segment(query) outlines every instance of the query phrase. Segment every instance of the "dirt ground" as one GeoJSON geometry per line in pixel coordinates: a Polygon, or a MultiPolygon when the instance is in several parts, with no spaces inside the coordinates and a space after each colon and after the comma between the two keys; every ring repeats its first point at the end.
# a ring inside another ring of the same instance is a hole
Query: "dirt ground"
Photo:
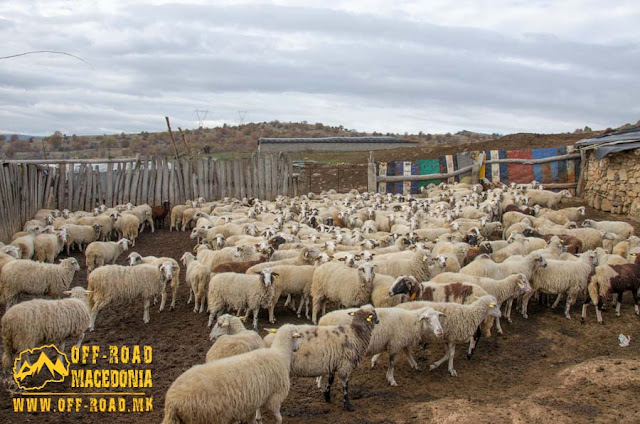
{"type": "MultiPolygon", "coordinates": [[[[616,319],[610,307],[604,314],[605,325],[597,325],[593,308],[589,310],[586,324],[580,324],[580,306],[573,306],[571,320],[564,319],[561,309],[552,310],[537,304],[531,305],[528,321],[514,311],[513,324],[504,323],[504,335],[481,340],[475,355],[470,362],[465,358],[463,345],[458,348],[455,365],[459,377],[449,376],[445,365],[434,371],[428,371],[428,364],[442,355],[442,347],[435,345],[416,353],[422,371],[412,371],[403,357],[397,361],[395,374],[399,387],[388,387],[385,378],[387,357],[383,356],[375,369],[370,369],[368,356],[352,374],[350,389],[355,412],[343,411],[340,384],[334,385],[333,403],[326,404],[312,379],[294,378],[290,393],[282,408],[285,423],[343,423],[347,424],[434,423],[636,423],[640,422],[640,318],[634,315],[631,296],[625,296],[621,317],[616,319]],[[632,336],[630,347],[620,348],[616,338],[619,333],[632,336]]],[[[10,396],[4,389],[0,398],[0,423],[158,423],[162,421],[164,396],[173,379],[195,364],[202,363],[209,345],[205,314],[194,314],[187,304],[188,289],[182,281],[176,310],[160,312],[153,308],[149,325],[142,323],[142,303],[110,305],[98,315],[96,330],[85,337],[85,343],[106,349],[108,345],[152,345],[154,361],[149,366],[153,373],[153,387],[144,391],[153,398],[153,412],[135,413],[14,413],[10,396]]],[[[133,250],[143,255],[168,256],[178,259],[195,245],[186,233],[161,230],[153,234],[145,230],[133,250]]],[[[278,323],[304,323],[280,306],[276,312],[278,323]]],[[[58,392],[71,390],[68,380],[46,388],[58,392]]],[[[86,286],[86,271],[83,265],[73,283],[86,286]]],[[[262,310],[259,328],[270,327],[262,310]]],[[[590,209],[588,217],[606,218],[590,209]]],[[[274,422],[273,417],[265,414],[265,423],[274,422]]],[[[78,389],[78,391],[99,391],[105,389],[78,389]]],[[[101,365],[87,365],[95,370],[101,365]]]]}

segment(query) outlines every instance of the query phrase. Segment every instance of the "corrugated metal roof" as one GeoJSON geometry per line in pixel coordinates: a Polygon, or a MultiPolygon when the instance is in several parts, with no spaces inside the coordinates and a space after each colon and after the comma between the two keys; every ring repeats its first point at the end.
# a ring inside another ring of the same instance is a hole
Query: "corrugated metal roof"
{"type": "Polygon", "coordinates": [[[575,143],[575,147],[587,150],[596,149],[595,156],[598,161],[609,154],[640,148],[640,127],[635,127],[627,129],[613,132],[581,140],[575,143]]]}
{"type": "Polygon", "coordinates": [[[375,137],[365,136],[363,137],[333,137],[311,138],[261,138],[258,140],[258,144],[267,143],[265,144],[278,143],[416,143],[418,142],[399,139],[397,137],[385,136],[375,137]]]}

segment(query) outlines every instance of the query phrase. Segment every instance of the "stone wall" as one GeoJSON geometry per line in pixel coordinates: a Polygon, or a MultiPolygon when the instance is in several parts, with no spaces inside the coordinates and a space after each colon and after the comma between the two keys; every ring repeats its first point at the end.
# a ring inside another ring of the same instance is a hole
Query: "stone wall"
{"type": "Polygon", "coordinates": [[[637,207],[640,203],[640,149],[611,154],[597,162],[593,150],[586,152],[586,164],[583,164],[584,180],[584,185],[582,196],[589,206],[608,212],[619,214],[628,214],[630,218],[640,221],[640,211],[637,207]]]}

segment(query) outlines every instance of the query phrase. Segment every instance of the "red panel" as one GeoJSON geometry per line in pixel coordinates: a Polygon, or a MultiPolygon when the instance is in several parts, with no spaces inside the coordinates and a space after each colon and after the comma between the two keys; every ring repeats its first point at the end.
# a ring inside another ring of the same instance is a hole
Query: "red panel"
{"type": "MultiPolygon", "coordinates": [[[[507,165],[508,171],[508,182],[525,183],[530,183],[534,178],[533,166],[520,164],[508,163],[507,165]]],[[[507,158],[522,159],[532,159],[532,150],[512,150],[507,152],[507,158]]]]}

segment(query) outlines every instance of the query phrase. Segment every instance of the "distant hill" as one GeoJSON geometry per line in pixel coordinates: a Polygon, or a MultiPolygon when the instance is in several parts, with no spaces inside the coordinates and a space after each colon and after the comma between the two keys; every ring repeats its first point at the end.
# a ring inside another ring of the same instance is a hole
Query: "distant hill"
{"type": "MultiPolygon", "coordinates": [[[[16,135],[17,135],[19,140],[28,140],[32,138],[36,139],[43,138],[40,136],[35,136],[22,134],[14,134],[16,135]]],[[[6,139],[6,140],[10,140],[11,136],[13,135],[15,135],[10,133],[6,133],[4,134],[0,133],[0,139],[3,135],[6,139]]]]}

